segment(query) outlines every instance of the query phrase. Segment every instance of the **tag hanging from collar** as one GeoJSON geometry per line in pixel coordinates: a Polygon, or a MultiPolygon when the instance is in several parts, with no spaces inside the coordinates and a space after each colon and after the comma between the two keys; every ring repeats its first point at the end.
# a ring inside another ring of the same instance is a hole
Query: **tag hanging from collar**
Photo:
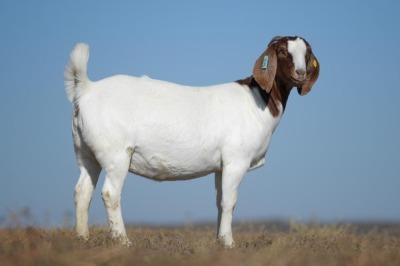
{"type": "Polygon", "coordinates": [[[265,55],[262,63],[262,68],[263,70],[267,69],[268,61],[269,58],[268,55],[265,55]]]}

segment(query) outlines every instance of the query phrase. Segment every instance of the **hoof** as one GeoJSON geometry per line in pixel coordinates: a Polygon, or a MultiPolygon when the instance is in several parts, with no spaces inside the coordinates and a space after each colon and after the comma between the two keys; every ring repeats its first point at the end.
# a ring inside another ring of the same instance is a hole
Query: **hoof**
{"type": "Polygon", "coordinates": [[[132,247],[133,245],[133,244],[127,236],[120,236],[114,237],[116,236],[111,236],[112,242],[113,244],[127,247],[132,247]]]}
{"type": "Polygon", "coordinates": [[[127,247],[132,247],[133,245],[133,244],[127,237],[123,243],[121,243],[121,244],[127,247]]]}
{"type": "Polygon", "coordinates": [[[235,247],[235,243],[232,238],[223,237],[219,237],[218,240],[224,247],[230,249],[230,248],[234,248],[235,247]]]}
{"type": "Polygon", "coordinates": [[[76,233],[75,238],[77,241],[87,242],[89,239],[89,237],[87,236],[83,236],[79,234],[77,234],[76,233]]]}

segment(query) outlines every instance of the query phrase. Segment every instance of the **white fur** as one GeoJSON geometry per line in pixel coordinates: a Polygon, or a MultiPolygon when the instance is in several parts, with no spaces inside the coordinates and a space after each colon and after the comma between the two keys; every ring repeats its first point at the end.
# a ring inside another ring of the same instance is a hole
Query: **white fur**
{"type": "Polygon", "coordinates": [[[271,136],[282,116],[273,117],[257,90],[233,82],[209,87],[190,87],[143,77],[139,78],[128,76],[118,75],[95,82],[90,82],[86,75],[86,66],[89,52],[86,44],[78,44],[72,52],[65,74],[67,95],[74,105],[73,124],[72,128],[77,159],[81,173],[75,189],[76,217],[76,228],[78,235],[88,238],[88,207],[102,167],[106,173],[106,179],[101,192],[107,211],[112,237],[120,237],[124,243],[129,244],[121,214],[120,195],[128,171],[155,180],[184,180],[215,173],[215,183],[218,212],[218,236],[228,247],[234,244],[231,231],[232,214],[237,198],[237,189],[247,171],[262,166],[271,136]]]}
{"type": "Polygon", "coordinates": [[[70,101],[73,102],[77,96],[79,92],[77,84],[74,83],[78,82],[83,83],[88,81],[86,73],[89,56],[89,45],[82,43],[78,43],[74,48],[70,56],[70,60],[66,68],[65,75],[65,83],[67,96],[70,101]]]}
{"type": "Polygon", "coordinates": [[[292,55],[294,66],[295,64],[295,71],[301,71],[306,72],[306,62],[305,58],[306,52],[306,45],[303,39],[302,39],[298,37],[294,40],[289,40],[288,43],[288,52],[292,55]]]}

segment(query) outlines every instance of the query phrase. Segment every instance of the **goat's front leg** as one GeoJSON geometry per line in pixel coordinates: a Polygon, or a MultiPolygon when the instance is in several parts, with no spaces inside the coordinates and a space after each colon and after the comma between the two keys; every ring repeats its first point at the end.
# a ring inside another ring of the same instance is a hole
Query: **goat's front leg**
{"type": "Polygon", "coordinates": [[[234,247],[234,242],[232,234],[232,226],[233,210],[235,206],[237,199],[237,194],[238,188],[247,170],[247,167],[242,167],[238,164],[231,164],[223,167],[222,175],[217,172],[215,176],[215,182],[217,203],[218,213],[218,238],[223,242],[225,246],[230,247],[234,247]]]}
{"type": "Polygon", "coordinates": [[[215,184],[216,200],[216,204],[218,212],[217,223],[217,238],[219,238],[219,232],[221,224],[222,208],[221,204],[222,200],[222,171],[219,171],[215,173],[215,184]]]}
{"type": "Polygon", "coordinates": [[[112,238],[119,241],[123,244],[129,246],[131,245],[131,243],[127,236],[122,216],[121,205],[120,201],[121,199],[121,193],[128,170],[129,164],[129,158],[123,155],[119,156],[113,156],[113,162],[108,164],[105,168],[106,174],[105,182],[102,189],[102,196],[107,213],[110,229],[110,233],[112,238]]]}

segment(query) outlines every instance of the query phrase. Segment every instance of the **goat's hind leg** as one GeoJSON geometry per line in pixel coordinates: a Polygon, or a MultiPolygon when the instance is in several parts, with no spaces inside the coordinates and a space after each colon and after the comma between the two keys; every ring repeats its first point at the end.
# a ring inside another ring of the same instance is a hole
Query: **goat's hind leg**
{"type": "Polygon", "coordinates": [[[96,185],[101,171],[101,167],[95,158],[90,155],[83,155],[78,152],[77,155],[78,164],[80,169],[80,174],[79,179],[75,187],[75,192],[74,199],[75,197],[76,215],[76,232],[78,237],[85,239],[89,239],[88,217],[88,213],[90,204],[93,194],[96,185]]]}
{"type": "Polygon", "coordinates": [[[110,152],[104,160],[103,163],[106,174],[105,182],[102,189],[102,196],[107,213],[109,222],[111,237],[124,245],[128,246],[132,245],[127,236],[122,216],[121,205],[121,193],[129,167],[130,159],[130,153],[123,152],[119,153],[114,153],[110,152]]]}

